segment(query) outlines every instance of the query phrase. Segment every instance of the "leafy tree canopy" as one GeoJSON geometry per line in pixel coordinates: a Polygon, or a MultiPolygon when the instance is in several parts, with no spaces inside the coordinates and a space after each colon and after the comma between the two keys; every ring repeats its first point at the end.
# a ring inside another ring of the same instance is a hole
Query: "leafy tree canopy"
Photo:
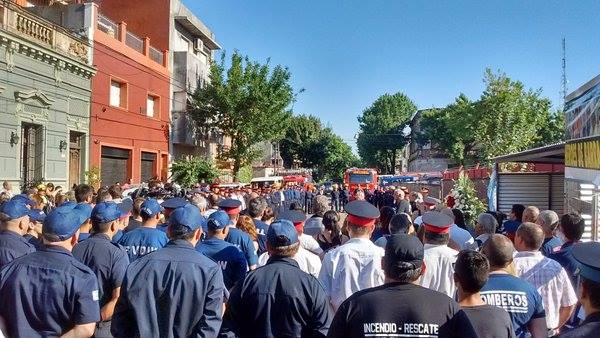
{"type": "Polygon", "coordinates": [[[321,121],[317,117],[310,115],[301,115],[297,116],[293,116],[284,137],[280,141],[280,151],[285,165],[289,167],[294,164],[298,164],[302,167],[313,169],[313,180],[318,181],[326,179],[342,179],[344,169],[357,165],[358,160],[352,152],[351,147],[347,144],[329,128],[323,126],[321,121]]]}
{"type": "Polygon", "coordinates": [[[406,145],[408,138],[403,134],[403,130],[409,122],[412,115],[416,110],[416,105],[404,94],[400,92],[393,94],[385,94],[379,97],[370,107],[366,108],[358,119],[360,129],[357,141],[358,150],[361,158],[367,166],[378,168],[383,173],[394,173],[396,165],[396,161],[400,151],[406,145]]]}
{"type": "Polygon", "coordinates": [[[256,150],[255,144],[265,141],[275,140],[283,135],[289,122],[292,113],[290,107],[295,98],[295,94],[290,83],[291,75],[288,69],[281,66],[270,67],[269,60],[264,64],[250,60],[247,56],[243,56],[236,51],[231,56],[229,68],[225,64],[225,53],[222,54],[221,61],[212,63],[209,77],[210,81],[203,86],[199,86],[192,98],[191,108],[189,112],[200,131],[206,132],[211,130],[218,131],[231,138],[231,147],[223,151],[221,155],[223,159],[232,158],[234,175],[238,173],[241,167],[248,165],[260,154],[256,150]]]}
{"type": "Polygon", "coordinates": [[[214,164],[213,162],[199,157],[191,157],[178,161],[172,163],[171,171],[172,175],[172,180],[184,187],[188,188],[193,186],[198,183],[211,183],[220,176],[220,172],[214,164]]]}
{"type": "Polygon", "coordinates": [[[464,94],[460,94],[453,103],[444,108],[423,113],[421,124],[421,135],[414,135],[421,143],[430,142],[444,152],[458,165],[468,165],[480,162],[485,163],[495,156],[524,150],[531,147],[540,146],[560,141],[564,136],[564,117],[559,112],[551,113],[551,101],[541,95],[541,90],[526,89],[521,82],[512,80],[504,73],[495,73],[487,69],[484,76],[485,89],[478,101],[471,101],[464,94]]]}

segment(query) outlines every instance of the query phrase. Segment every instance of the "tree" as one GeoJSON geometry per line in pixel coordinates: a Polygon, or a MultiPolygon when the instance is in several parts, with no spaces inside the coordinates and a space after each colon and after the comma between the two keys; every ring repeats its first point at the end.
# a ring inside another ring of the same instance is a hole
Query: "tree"
{"type": "Polygon", "coordinates": [[[503,73],[494,73],[487,68],[484,77],[485,89],[478,101],[473,102],[461,93],[453,103],[438,111],[423,114],[421,134],[416,137],[422,142],[431,142],[459,165],[468,165],[488,162],[495,156],[524,150],[531,147],[543,145],[560,141],[563,137],[564,122],[560,114],[550,112],[551,103],[548,99],[541,96],[541,90],[526,89],[521,82],[512,80],[503,73]]]}
{"type": "Polygon", "coordinates": [[[171,168],[172,176],[172,180],[184,187],[192,187],[198,183],[211,183],[220,176],[220,172],[212,161],[197,157],[190,157],[179,161],[173,162],[171,168]]]}
{"type": "Polygon", "coordinates": [[[295,163],[303,167],[313,169],[313,180],[320,181],[327,179],[342,179],[344,170],[347,168],[357,165],[358,160],[352,152],[351,147],[347,144],[329,128],[323,127],[322,122],[318,118],[311,115],[301,115],[297,116],[293,116],[283,139],[279,141],[281,154],[286,166],[290,166],[295,163]]]}
{"type": "Polygon", "coordinates": [[[385,94],[379,97],[370,107],[366,108],[358,119],[360,129],[357,141],[358,150],[361,158],[367,166],[377,167],[383,173],[394,173],[399,152],[406,144],[408,139],[403,133],[403,129],[408,123],[412,115],[417,109],[415,105],[405,94],[399,92],[393,95],[385,94]]]}
{"type": "Polygon", "coordinates": [[[271,69],[269,62],[261,64],[234,52],[231,57],[229,68],[226,71],[225,54],[222,54],[221,61],[212,63],[209,77],[210,81],[205,86],[199,86],[192,98],[190,114],[199,130],[206,132],[216,130],[231,138],[231,147],[222,151],[221,158],[233,160],[233,174],[236,176],[241,167],[248,165],[261,154],[255,148],[257,143],[279,139],[284,133],[291,115],[290,107],[295,98],[294,92],[290,83],[291,75],[288,69],[278,65],[271,69]]]}

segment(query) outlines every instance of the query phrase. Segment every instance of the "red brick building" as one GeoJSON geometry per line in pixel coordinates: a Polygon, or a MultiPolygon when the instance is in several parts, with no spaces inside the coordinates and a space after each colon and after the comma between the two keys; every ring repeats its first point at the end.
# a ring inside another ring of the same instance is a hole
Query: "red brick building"
{"type": "Polygon", "coordinates": [[[135,184],[155,177],[166,179],[168,166],[169,136],[170,78],[168,67],[168,52],[152,47],[150,37],[140,37],[128,29],[125,22],[115,22],[103,16],[101,6],[94,21],[93,34],[94,47],[93,62],[98,74],[92,80],[92,97],[90,131],[90,165],[99,167],[103,186],[130,180],[135,184]]]}

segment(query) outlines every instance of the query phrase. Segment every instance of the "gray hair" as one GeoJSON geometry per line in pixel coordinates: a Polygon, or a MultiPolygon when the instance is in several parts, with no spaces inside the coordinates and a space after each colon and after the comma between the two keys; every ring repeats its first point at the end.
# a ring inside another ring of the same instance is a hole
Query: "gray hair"
{"type": "Polygon", "coordinates": [[[490,234],[494,234],[498,225],[497,219],[492,215],[488,213],[483,213],[478,216],[477,221],[477,225],[478,223],[484,233],[490,234]]]}
{"type": "Polygon", "coordinates": [[[256,197],[256,198],[251,199],[248,204],[248,212],[251,217],[256,218],[262,217],[263,214],[268,205],[265,199],[260,197],[256,197]]]}
{"type": "Polygon", "coordinates": [[[323,217],[324,213],[330,209],[329,205],[329,201],[327,197],[323,195],[319,195],[314,199],[313,204],[313,213],[318,217],[323,217]]]}
{"type": "Polygon", "coordinates": [[[199,195],[195,195],[191,200],[191,204],[195,205],[198,209],[202,211],[206,210],[208,206],[208,202],[207,201],[204,197],[199,195]]]}
{"type": "Polygon", "coordinates": [[[537,222],[542,228],[546,230],[553,231],[558,227],[559,221],[559,217],[557,213],[552,210],[545,210],[541,212],[540,213],[538,217],[537,222]]]}

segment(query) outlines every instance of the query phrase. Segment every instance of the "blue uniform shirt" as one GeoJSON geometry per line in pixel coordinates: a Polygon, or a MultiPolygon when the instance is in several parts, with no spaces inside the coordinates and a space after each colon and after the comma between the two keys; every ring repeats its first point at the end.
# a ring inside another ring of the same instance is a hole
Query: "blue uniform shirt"
{"type": "Polygon", "coordinates": [[[163,247],[167,244],[168,240],[166,233],[155,228],[143,227],[139,227],[124,234],[118,243],[123,246],[127,253],[131,262],[149,253],[157,250],[163,247]]]}
{"type": "Polygon", "coordinates": [[[90,269],[72,256],[71,252],[60,247],[50,246],[44,246],[37,251],[15,260],[0,271],[0,315],[4,320],[7,326],[9,337],[34,337],[59,336],[70,330],[76,325],[86,324],[100,321],[100,309],[98,301],[98,287],[96,277],[90,269]]]}
{"type": "Polygon", "coordinates": [[[511,318],[516,337],[521,338],[529,337],[528,324],[533,319],[546,317],[541,296],[533,285],[517,277],[504,273],[502,274],[490,274],[489,279],[480,292],[484,301],[489,305],[500,307],[507,311],[511,318]]]}
{"type": "Polygon", "coordinates": [[[78,239],[78,242],[81,242],[90,237],[91,234],[90,233],[86,233],[80,232],[78,239]]]}
{"type": "Polygon", "coordinates": [[[268,230],[269,226],[269,225],[261,220],[255,219],[253,219],[254,224],[257,230],[258,234],[257,243],[258,241],[258,255],[259,255],[267,251],[266,246],[266,234],[268,230]]]}
{"type": "Polygon", "coordinates": [[[548,257],[558,262],[567,272],[571,280],[573,286],[576,292],[578,291],[579,283],[579,270],[580,264],[573,256],[572,252],[573,246],[577,242],[568,242],[563,244],[559,250],[553,253],[548,257]]]}
{"type": "Polygon", "coordinates": [[[550,238],[545,238],[541,247],[540,250],[544,256],[548,257],[554,252],[559,250],[562,244],[562,242],[558,237],[554,236],[550,238]]]}
{"type": "Polygon", "coordinates": [[[86,240],[76,245],[73,250],[73,256],[92,270],[96,276],[99,288],[99,304],[101,309],[111,299],[113,290],[120,287],[126,270],[129,263],[128,257],[124,249],[119,245],[112,243],[107,235],[103,234],[94,234],[86,240]]]}
{"type": "Polygon", "coordinates": [[[25,255],[36,251],[35,247],[29,243],[27,239],[15,232],[8,230],[0,231],[0,269],[15,259],[25,255]]]}
{"type": "Polygon", "coordinates": [[[196,250],[202,253],[217,263],[222,270],[224,283],[227,289],[232,288],[236,282],[244,278],[248,267],[246,260],[243,253],[238,248],[232,244],[223,240],[215,238],[210,238],[210,239],[197,243],[196,250]]]}
{"type": "Polygon", "coordinates": [[[173,240],[160,250],[147,255],[131,263],[126,273],[118,302],[112,320],[111,331],[114,337],[216,337],[220,327],[224,289],[221,270],[212,260],[195,250],[191,243],[183,240],[173,240]]]}
{"type": "Polygon", "coordinates": [[[234,245],[243,252],[249,267],[258,263],[258,257],[251,237],[246,233],[239,229],[230,227],[228,234],[225,240],[230,243],[234,245]]]}
{"type": "Polygon", "coordinates": [[[39,239],[29,234],[27,234],[23,236],[27,241],[30,244],[35,247],[36,250],[41,247],[43,246],[41,239],[39,239]]]}

